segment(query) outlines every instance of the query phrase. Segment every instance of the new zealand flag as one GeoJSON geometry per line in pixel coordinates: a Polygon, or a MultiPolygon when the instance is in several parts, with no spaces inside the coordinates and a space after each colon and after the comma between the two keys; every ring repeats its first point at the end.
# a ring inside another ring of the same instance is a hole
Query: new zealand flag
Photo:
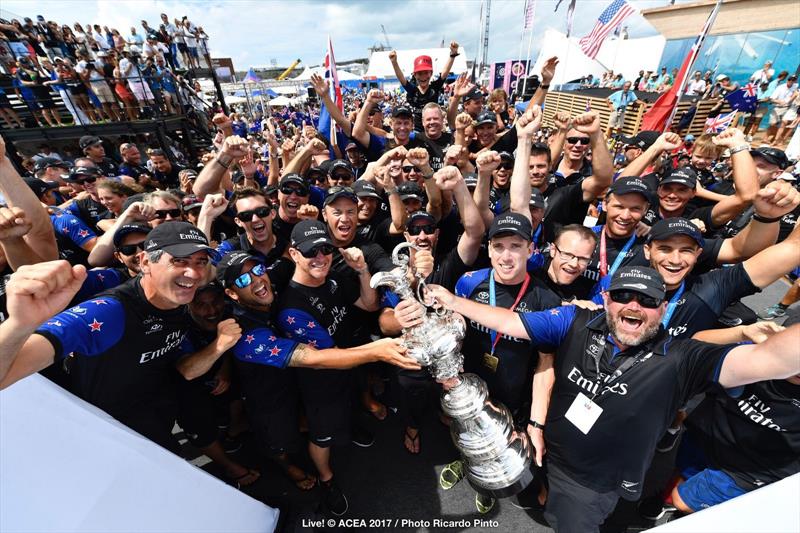
{"type": "Polygon", "coordinates": [[[756,110],[757,104],[757,91],[755,85],[749,82],[746,86],[741,89],[732,92],[724,97],[733,110],[748,113],[752,113],[756,110]]]}

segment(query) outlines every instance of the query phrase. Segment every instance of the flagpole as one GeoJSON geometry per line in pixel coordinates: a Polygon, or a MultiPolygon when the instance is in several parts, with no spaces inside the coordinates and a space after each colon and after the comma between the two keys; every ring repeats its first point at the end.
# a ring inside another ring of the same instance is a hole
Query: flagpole
{"type": "Polygon", "coordinates": [[[527,82],[530,74],[528,74],[530,66],[530,59],[532,39],[536,10],[536,0],[527,0],[531,2],[532,8],[531,21],[530,25],[531,27],[529,33],[527,50],[526,57],[526,64],[525,69],[526,75],[523,82],[523,89],[522,93],[524,96],[527,85],[527,82]]]}
{"type": "MultiPolygon", "coordinates": [[[[670,128],[676,114],[677,113],[678,103],[685,90],[690,74],[703,43],[701,43],[696,49],[692,50],[692,56],[684,74],[677,92],[677,99],[674,106],[664,127],[664,131],[666,131],[670,128]]],[[[721,7],[723,0],[717,0],[707,22],[708,30],[706,36],[709,34],[721,7]]]]}
{"type": "MultiPolygon", "coordinates": [[[[523,16],[523,28],[520,37],[519,47],[517,57],[520,61],[522,56],[522,51],[525,33],[526,29],[525,20],[525,16],[523,16]]],[[[528,2],[532,0],[526,0],[524,7],[524,14],[528,13],[527,12],[528,2]]],[[[525,78],[527,78],[527,64],[526,66],[525,72],[526,74],[525,78]]],[[[532,31],[532,28],[529,30],[532,31]]],[[[524,86],[524,81],[523,84],[524,86]]],[[[523,93],[518,93],[521,94],[523,93]]]]}

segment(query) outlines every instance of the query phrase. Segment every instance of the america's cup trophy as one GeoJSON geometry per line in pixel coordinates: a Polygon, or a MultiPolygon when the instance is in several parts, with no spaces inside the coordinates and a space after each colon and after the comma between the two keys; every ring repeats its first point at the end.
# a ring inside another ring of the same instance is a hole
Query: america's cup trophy
{"type": "MultiPolygon", "coordinates": [[[[477,491],[498,498],[508,497],[524,489],[534,479],[531,470],[531,446],[526,433],[515,430],[510,412],[503,404],[494,402],[489,398],[486,383],[475,374],[459,374],[464,360],[460,350],[465,331],[465,322],[461,316],[440,308],[428,313],[421,324],[403,330],[402,338],[410,356],[422,366],[426,366],[437,381],[455,381],[455,385],[442,392],[441,403],[444,413],[452,419],[450,427],[451,435],[464,460],[468,480],[477,491]]],[[[416,294],[409,281],[409,257],[399,252],[414,247],[411,243],[402,243],[393,249],[392,260],[397,267],[390,271],[377,273],[371,277],[371,287],[376,288],[382,286],[392,290],[402,299],[416,299],[426,306],[431,307],[422,297],[424,282],[418,278],[416,294]]]]}

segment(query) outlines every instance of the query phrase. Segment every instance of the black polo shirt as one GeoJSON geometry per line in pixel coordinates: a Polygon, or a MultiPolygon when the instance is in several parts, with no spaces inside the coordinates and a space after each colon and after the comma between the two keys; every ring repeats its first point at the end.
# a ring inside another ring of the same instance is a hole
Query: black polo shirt
{"type": "Polygon", "coordinates": [[[622,498],[635,501],[641,496],[645,475],[654,454],[656,444],[673,420],[675,412],[691,397],[710,388],[718,378],[721,364],[733,345],[713,345],[688,339],[674,340],[661,329],[653,339],[621,352],[610,338],[605,312],[584,310],[573,306],[565,306],[537,313],[518,313],[533,343],[546,348],[557,347],[555,358],[555,382],[548,411],[545,434],[549,459],[578,483],[598,492],[616,491],[622,498]],[[565,417],[580,392],[593,400],[603,411],[586,435],[565,417]],[[615,380],[611,375],[630,358],[638,360],[615,380]]]}
{"type": "Polygon", "coordinates": [[[402,87],[406,92],[406,101],[413,113],[414,130],[423,131],[422,122],[422,109],[427,103],[438,102],[439,98],[442,93],[445,81],[441,76],[436,76],[436,78],[431,80],[427,89],[425,92],[421,92],[417,83],[414,78],[407,79],[407,83],[402,87]]]}

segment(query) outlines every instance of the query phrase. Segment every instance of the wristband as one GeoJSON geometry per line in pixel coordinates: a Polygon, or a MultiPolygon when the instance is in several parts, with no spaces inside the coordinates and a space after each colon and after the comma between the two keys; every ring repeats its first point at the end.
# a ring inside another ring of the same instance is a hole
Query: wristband
{"type": "Polygon", "coordinates": [[[549,89],[550,85],[551,84],[540,84],[539,88],[544,89],[549,89]]]}
{"type": "Polygon", "coordinates": [[[757,213],[754,213],[752,219],[762,223],[773,223],[781,221],[781,217],[772,218],[766,217],[757,213]]]}
{"type": "Polygon", "coordinates": [[[750,149],[751,148],[749,144],[745,144],[736,147],[729,150],[729,152],[731,156],[737,153],[745,150],[749,151],[750,149]]]}
{"type": "Polygon", "coordinates": [[[545,425],[537,422],[529,418],[528,425],[534,427],[532,428],[544,430],[545,429],[545,425]]]}
{"type": "Polygon", "coordinates": [[[370,272],[369,271],[368,268],[363,268],[365,269],[359,269],[355,270],[358,275],[359,275],[370,272]]]}
{"type": "Polygon", "coordinates": [[[394,189],[385,189],[385,192],[388,194],[386,195],[391,195],[397,193],[397,188],[392,188],[394,189]]]}
{"type": "Polygon", "coordinates": [[[219,158],[215,158],[214,161],[221,166],[227,170],[229,171],[231,162],[229,161],[227,164],[222,162],[219,158]]]}
{"type": "Polygon", "coordinates": [[[451,52],[450,57],[452,58],[456,57],[460,55],[460,53],[458,53],[452,54],[451,52]]]}
{"type": "Polygon", "coordinates": [[[431,171],[430,174],[423,174],[423,178],[427,180],[433,177],[434,173],[435,172],[431,171]]]}

